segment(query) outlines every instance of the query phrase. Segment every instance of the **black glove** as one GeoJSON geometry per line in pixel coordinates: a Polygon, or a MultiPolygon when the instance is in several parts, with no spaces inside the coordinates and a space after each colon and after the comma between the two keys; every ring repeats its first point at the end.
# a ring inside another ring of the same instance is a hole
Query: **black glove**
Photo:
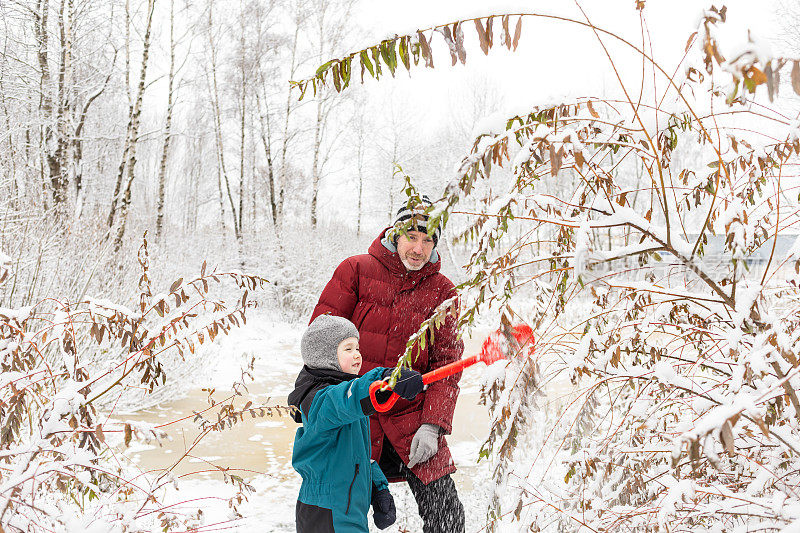
{"type": "Polygon", "coordinates": [[[396,519],[396,510],[393,497],[388,489],[375,490],[374,485],[371,500],[374,513],[373,519],[376,526],[380,529],[384,529],[395,523],[396,519]]]}
{"type": "MultiPolygon", "coordinates": [[[[401,397],[407,400],[412,400],[422,391],[424,386],[422,377],[420,373],[414,370],[402,367],[394,388],[393,392],[397,394],[401,397]]],[[[390,376],[393,369],[387,369],[384,373],[384,379],[390,376]]]]}

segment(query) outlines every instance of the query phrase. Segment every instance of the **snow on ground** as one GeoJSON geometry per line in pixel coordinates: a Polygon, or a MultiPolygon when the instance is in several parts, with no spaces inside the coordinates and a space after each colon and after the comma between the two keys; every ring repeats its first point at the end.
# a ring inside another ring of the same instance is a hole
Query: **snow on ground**
{"type": "MultiPolygon", "coordinates": [[[[198,518],[198,531],[275,532],[295,532],[294,510],[301,477],[292,469],[289,454],[281,450],[281,442],[290,439],[295,426],[291,420],[265,418],[255,420],[244,432],[240,428],[207,437],[216,437],[214,446],[184,460],[194,469],[202,469],[206,462],[231,465],[249,472],[244,478],[256,490],[238,508],[238,518],[227,503],[238,491],[233,484],[223,482],[219,475],[206,473],[182,477],[175,486],[170,486],[163,502],[176,507],[172,509],[198,518]],[[241,447],[258,447],[255,458],[245,459],[241,447]]],[[[294,379],[302,364],[299,352],[300,339],[306,325],[287,323],[264,311],[249,313],[247,324],[205,348],[203,370],[197,373],[194,388],[215,388],[221,391],[230,390],[232,383],[241,380],[242,369],[255,356],[254,379],[248,386],[253,404],[286,405],[286,397],[293,387],[294,379]]],[[[482,531],[489,497],[488,464],[477,462],[478,451],[487,433],[485,407],[476,405],[482,371],[466,372],[462,377],[462,393],[456,415],[460,422],[459,432],[448,439],[459,472],[454,476],[467,514],[467,533],[482,531]]],[[[421,524],[413,497],[405,484],[397,483],[391,486],[398,510],[398,522],[386,531],[422,531],[421,524]]],[[[145,470],[157,459],[164,460],[166,455],[173,457],[182,450],[140,446],[129,448],[126,454],[145,470]]],[[[159,423],[179,405],[185,410],[184,399],[154,407],[139,413],[159,423]]],[[[466,355],[476,350],[475,342],[467,342],[466,355]]]]}

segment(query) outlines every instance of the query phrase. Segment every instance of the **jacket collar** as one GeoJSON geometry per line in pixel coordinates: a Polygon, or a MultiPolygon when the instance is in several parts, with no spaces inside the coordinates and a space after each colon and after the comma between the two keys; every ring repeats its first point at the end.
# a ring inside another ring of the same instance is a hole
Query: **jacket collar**
{"type": "Polygon", "coordinates": [[[385,239],[386,232],[391,228],[385,228],[373,242],[369,249],[368,253],[377,259],[391,272],[397,275],[402,276],[408,275],[408,277],[421,279],[439,272],[441,264],[437,254],[435,262],[428,261],[419,271],[408,271],[401,261],[397,252],[393,245],[385,239]]]}
{"type": "MultiPolygon", "coordinates": [[[[311,368],[304,365],[297,377],[295,384],[295,389],[289,394],[288,399],[289,405],[301,410],[307,415],[311,402],[316,391],[327,386],[337,384],[345,381],[349,381],[358,377],[356,374],[350,374],[338,371],[327,369],[321,369],[311,368]]],[[[293,419],[298,423],[302,422],[299,411],[295,410],[292,414],[293,419]]]]}

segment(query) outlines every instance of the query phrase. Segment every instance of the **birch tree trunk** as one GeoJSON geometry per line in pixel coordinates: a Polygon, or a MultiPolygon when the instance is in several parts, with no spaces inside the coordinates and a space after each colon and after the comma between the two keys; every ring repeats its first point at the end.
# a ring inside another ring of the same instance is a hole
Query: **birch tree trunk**
{"type": "Polygon", "coordinates": [[[60,199],[58,191],[61,179],[61,167],[58,155],[58,139],[52,123],[54,111],[54,104],[51,92],[51,75],[49,61],[49,27],[48,29],[50,7],[49,0],[38,0],[34,14],[34,32],[37,48],[37,58],[40,71],[39,88],[39,111],[41,115],[42,128],[40,134],[42,155],[47,167],[47,176],[44,172],[44,167],[41,167],[41,177],[42,185],[47,188],[45,184],[49,181],[49,187],[53,195],[53,202],[57,204],[60,199]]]}
{"type": "Polygon", "coordinates": [[[71,96],[69,89],[71,85],[72,69],[72,1],[61,0],[58,14],[59,48],[59,67],[57,89],[57,101],[55,123],[55,138],[53,142],[56,151],[49,156],[50,178],[56,215],[60,216],[64,211],[68,197],[68,185],[65,173],[66,159],[68,148],[67,117],[71,96]]]}
{"type": "MultiPolygon", "coordinates": [[[[120,219],[113,247],[115,253],[119,251],[122,245],[126,227],[128,210],[130,205],[132,185],[135,177],[136,151],[139,132],[141,111],[145,89],[145,85],[149,54],[153,15],[156,0],[148,0],[146,27],[143,44],[142,65],[133,108],[129,119],[126,146],[123,152],[123,160],[120,166],[120,174],[125,173],[125,189],[119,205],[120,213],[120,219]]],[[[114,218],[113,203],[109,219],[113,223],[114,218]]]]}
{"type": "Polygon", "coordinates": [[[311,202],[310,215],[312,228],[316,228],[317,224],[317,203],[319,190],[320,174],[320,165],[319,161],[320,157],[322,132],[323,127],[322,120],[322,96],[318,93],[316,104],[316,116],[314,134],[313,161],[312,162],[312,183],[311,202]]]}
{"type": "Polygon", "coordinates": [[[245,186],[245,158],[247,103],[246,99],[248,87],[247,66],[245,39],[245,27],[244,10],[242,9],[240,20],[240,27],[241,31],[240,38],[240,116],[240,171],[239,182],[238,227],[237,238],[241,251],[243,236],[243,221],[245,186]]]}
{"type": "Polygon", "coordinates": [[[111,200],[111,204],[107,221],[107,225],[109,234],[113,229],[123,181],[125,164],[130,146],[130,117],[134,115],[133,101],[131,93],[130,78],[131,69],[130,50],[131,37],[130,30],[131,23],[130,12],[130,0],[125,0],[125,86],[128,104],[129,125],[126,131],[126,139],[124,144],[122,157],[119,165],[113,194],[111,200]]]}
{"type": "MultiPolygon", "coordinates": [[[[274,166],[272,154],[271,125],[269,114],[269,107],[267,95],[263,93],[263,100],[259,91],[255,92],[259,116],[260,136],[267,166],[267,174],[266,179],[271,217],[273,223],[273,227],[277,230],[278,224],[278,209],[276,191],[278,188],[276,181],[277,177],[274,166]]],[[[266,84],[262,79],[261,84],[261,92],[266,92],[266,84]]]]}
{"type": "Polygon", "coordinates": [[[171,136],[171,131],[174,100],[175,54],[174,23],[174,0],[170,0],[170,63],[168,77],[168,97],[165,124],[165,135],[159,167],[158,188],[156,207],[157,211],[156,224],[156,235],[159,240],[162,236],[163,228],[164,209],[167,166],[171,136]]]}
{"type": "MultiPolygon", "coordinates": [[[[290,133],[290,119],[296,106],[292,93],[289,91],[287,95],[284,117],[283,139],[280,156],[281,165],[280,172],[280,187],[277,194],[276,225],[276,233],[282,224],[282,218],[285,196],[285,191],[288,185],[288,170],[287,157],[288,149],[293,139],[294,135],[290,133]]],[[[305,16],[299,5],[295,14],[295,29],[291,48],[290,79],[294,78],[298,68],[297,59],[299,36],[305,16]]]]}
{"type": "MultiPolygon", "coordinates": [[[[218,165],[218,185],[221,197],[221,204],[224,205],[222,188],[223,182],[231,211],[235,237],[239,241],[239,230],[236,206],[234,202],[226,167],[224,153],[224,147],[222,129],[222,121],[217,76],[217,68],[216,45],[213,34],[213,1],[210,1],[208,10],[209,14],[208,18],[209,32],[210,60],[211,58],[210,72],[207,72],[215,131],[216,149],[218,165]]],[[[224,208],[222,219],[224,228],[224,208]]]]}
{"type": "Polygon", "coordinates": [[[363,200],[364,172],[363,173],[364,161],[364,154],[366,143],[366,134],[364,124],[363,105],[361,105],[362,110],[357,109],[354,118],[355,122],[354,126],[356,150],[357,182],[357,225],[356,223],[357,236],[361,236],[361,231],[363,212],[362,206],[363,200]]]}

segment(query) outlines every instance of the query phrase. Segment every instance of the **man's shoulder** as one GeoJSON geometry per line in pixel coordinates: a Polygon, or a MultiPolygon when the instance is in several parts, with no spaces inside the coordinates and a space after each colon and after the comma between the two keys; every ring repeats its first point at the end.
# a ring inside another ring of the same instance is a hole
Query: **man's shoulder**
{"type": "Polygon", "coordinates": [[[359,254],[357,255],[351,256],[345,259],[340,263],[339,268],[348,267],[356,271],[359,271],[366,267],[374,268],[376,267],[385,268],[385,266],[375,257],[369,254],[359,254]]]}

